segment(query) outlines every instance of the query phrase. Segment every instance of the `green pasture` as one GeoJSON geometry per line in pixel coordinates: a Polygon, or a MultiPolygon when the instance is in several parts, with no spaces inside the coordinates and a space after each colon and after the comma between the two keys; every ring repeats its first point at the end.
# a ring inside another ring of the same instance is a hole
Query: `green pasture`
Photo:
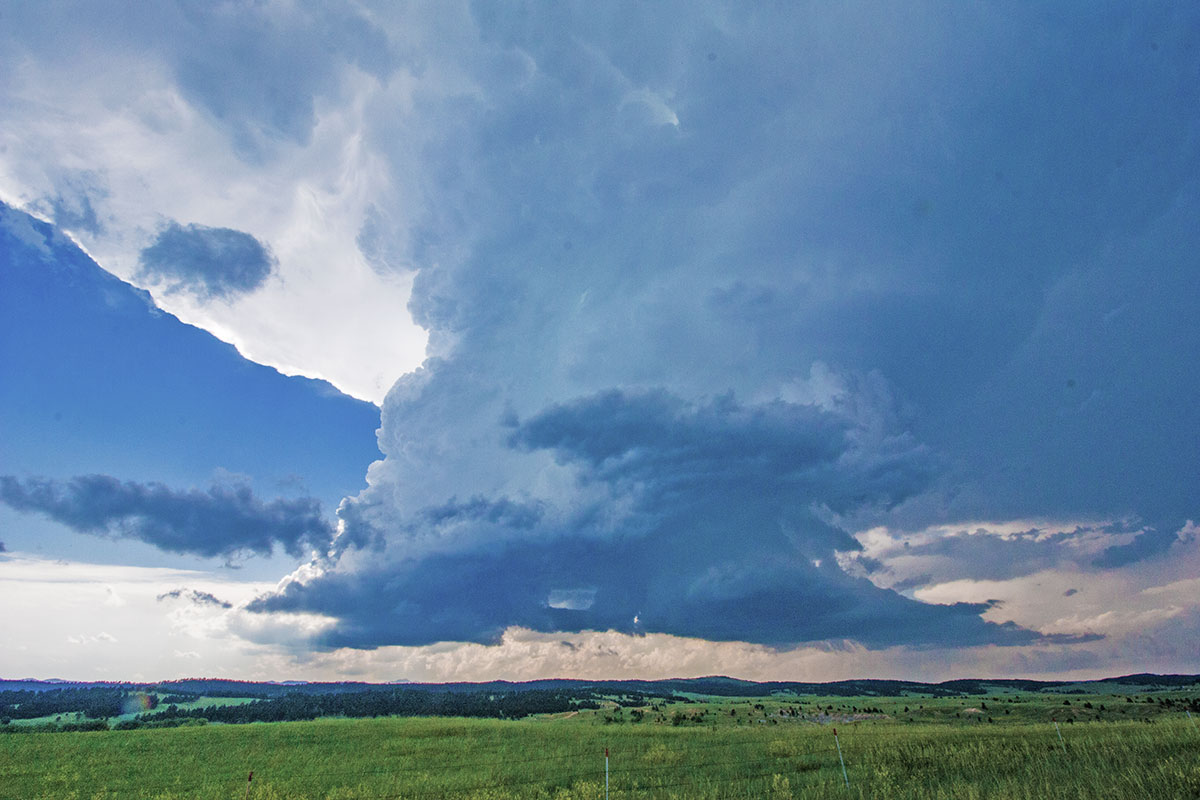
{"type": "MultiPolygon", "coordinates": [[[[66,712],[37,717],[11,720],[9,724],[19,727],[40,727],[85,721],[87,717],[80,713],[66,712]]],[[[247,697],[201,697],[195,700],[175,704],[180,711],[231,705],[239,705],[252,702],[257,698],[247,697]]],[[[136,713],[128,713],[108,718],[110,724],[123,720],[133,719],[139,715],[136,713]]],[[[157,710],[161,711],[167,709],[167,704],[163,703],[157,710]]],[[[164,694],[158,693],[160,701],[164,694]]]]}
{"type": "MultiPolygon", "coordinates": [[[[259,698],[249,697],[200,697],[200,699],[173,704],[180,710],[189,710],[224,706],[241,705],[252,702],[259,698]]],[[[160,705],[154,710],[161,711],[166,709],[168,704],[162,701],[163,694],[159,694],[160,705]]]]}
{"type": "Polygon", "coordinates": [[[610,704],[606,708],[513,721],[443,718],[323,719],[318,721],[101,732],[0,735],[0,798],[75,800],[125,799],[324,800],[431,798],[570,800],[604,798],[604,750],[610,753],[609,798],[617,799],[820,798],[1200,798],[1200,733],[1183,712],[1159,702],[1166,696],[1056,696],[1039,694],[938,698],[814,697],[726,698],[690,703],[657,703],[636,709],[610,704]],[[845,760],[844,778],[837,746],[845,760]]]}
{"type": "Polygon", "coordinates": [[[1170,692],[1125,695],[1097,694],[1062,695],[1001,693],[944,697],[917,696],[885,697],[878,696],[822,697],[779,695],[763,698],[713,698],[697,703],[662,703],[636,710],[616,706],[592,713],[597,720],[609,723],[633,723],[639,716],[642,722],[690,725],[791,725],[808,723],[861,725],[909,723],[917,724],[986,725],[1019,723],[1058,723],[1138,721],[1153,720],[1185,715],[1183,701],[1196,693],[1170,692]]]}

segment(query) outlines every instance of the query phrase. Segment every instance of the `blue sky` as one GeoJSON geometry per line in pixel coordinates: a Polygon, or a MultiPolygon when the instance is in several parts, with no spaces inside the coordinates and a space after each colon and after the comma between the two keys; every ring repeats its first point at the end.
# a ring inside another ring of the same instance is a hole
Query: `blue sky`
{"type": "Polygon", "coordinates": [[[10,614],[8,674],[161,678],[183,675],[445,679],[726,674],[755,678],[1058,676],[1195,670],[1200,629],[1196,377],[1200,291],[1200,18],[1171,4],[1005,8],[937,2],[896,7],[526,4],[228,4],[162,3],[140,15],[7,3],[0,61],[3,310],[0,592],[12,610],[44,608],[36,623],[10,614]]]}

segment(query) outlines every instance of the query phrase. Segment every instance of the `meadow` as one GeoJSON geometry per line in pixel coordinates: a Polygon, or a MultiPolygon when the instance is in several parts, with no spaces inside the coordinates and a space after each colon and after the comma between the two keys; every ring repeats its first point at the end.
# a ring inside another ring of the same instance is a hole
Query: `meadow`
{"type": "Polygon", "coordinates": [[[692,698],[690,702],[660,702],[637,708],[606,703],[603,708],[510,720],[393,717],[89,732],[12,734],[0,737],[0,797],[44,800],[105,800],[109,798],[233,800],[350,800],[422,798],[593,800],[605,797],[605,750],[609,755],[609,798],[956,798],[1200,798],[1200,732],[1177,693],[1133,696],[998,693],[984,697],[838,697],[692,698]]]}

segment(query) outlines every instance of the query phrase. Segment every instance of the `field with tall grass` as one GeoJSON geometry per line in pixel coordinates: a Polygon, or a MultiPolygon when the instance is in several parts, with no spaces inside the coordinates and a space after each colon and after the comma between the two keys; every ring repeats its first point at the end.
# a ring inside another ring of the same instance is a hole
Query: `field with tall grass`
{"type": "Polygon", "coordinates": [[[609,798],[883,798],[1200,798],[1200,731],[1186,713],[1145,699],[1009,696],[982,698],[779,698],[706,700],[631,708],[620,706],[512,721],[442,718],[324,719],[317,721],[90,732],[12,734],[0,737],[0,797],[42,800],[179,800],[196,797],[205,800],[351,800],[421,798],[592,800],[605,797],[605,751],[609,753],[609,798]]]}

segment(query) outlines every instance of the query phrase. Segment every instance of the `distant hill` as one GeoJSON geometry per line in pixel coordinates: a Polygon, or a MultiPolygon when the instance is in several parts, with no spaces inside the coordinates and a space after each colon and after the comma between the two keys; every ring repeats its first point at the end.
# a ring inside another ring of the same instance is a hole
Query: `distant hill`
{"type": "MultiPolygon", "coordinates": [[[[403,682],[403,690],[439,693],[468,693],[573,692],[585,690],[608,694],[636,694],[652,696],[689,695],[736,697],[752,697],[776,694],[833,696],[869,696],[892,697],[908,695],[948,696],[955,695],[982,695],[1004,690],[1025,692],[1090,693],[1109,691],[1143,691],[1200,686],[1200,675],[1163,675],[1143,673],[1088,681],[1042,681],[1018,679],[959,679],[936,683],[893,680],[860,679],[829,682],[757,682],[720,676],[650,681],[550,679],[521,682],[508,681],[437,683],[403,682]]],[[[0,681],[0,691],[47,691],[88,688],[111,688],[216,697],[247,697],[270,698],[296,694],[313,695],[366,692],[397,688],[397,681],[377,684],[361,682],[254,682],[201,678],[148,683],[122,682],[78,682],[28,679],[0,681]]]]}

